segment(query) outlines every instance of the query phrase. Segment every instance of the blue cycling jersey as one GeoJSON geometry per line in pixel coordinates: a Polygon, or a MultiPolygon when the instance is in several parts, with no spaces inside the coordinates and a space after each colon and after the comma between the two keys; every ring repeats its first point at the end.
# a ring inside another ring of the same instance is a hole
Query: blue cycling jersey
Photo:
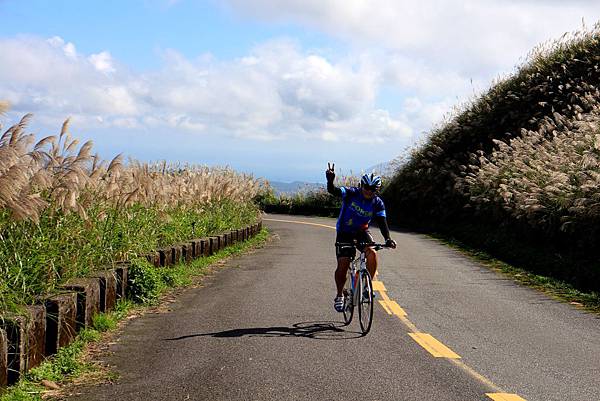
{"type": "Polygon", "coordinates": [[[381,197],[375,196],[371,199],[367,199],[363,196],[360,188],[356,187],[340,187],[342,198],[342,205],[336,226],[337,231],[346,232],[356,232],[362,230],[367,230],[370,222],[373,216],[377,216],[386,217],[385,207],[381,197]]]}

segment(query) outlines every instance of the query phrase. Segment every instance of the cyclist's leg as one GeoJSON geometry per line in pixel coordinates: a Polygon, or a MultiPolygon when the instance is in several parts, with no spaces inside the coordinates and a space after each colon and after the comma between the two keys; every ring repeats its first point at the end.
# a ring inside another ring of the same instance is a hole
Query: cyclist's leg
{"type": "MultiPolygon", "coordinates": [[[[337,297],[342,296],[344,284],[345,284],[347,272],[349,267],[351,258],[355,256],[355,248],[348,249],[348,248],[341,249],[338,247],[336,247],[336,253],[337,263],[336,270],[334,275],[335,279],[337,293],[337,297]]],[[[350,243],[354,238],[352,234],[342,232],[338,232],[336,236],[336,242],[341,243],[350,243]]]]}
{"type": "Polygon", "coordinates": [[[344,286],[346,279],[347,272],[350,264],[350,257],[338,257],[337,262],[337,267],[335,273],[335,278],[337,293],[337,297],[342,296],[344,286]]]}
{"type": "MultiPolygon", "coordinates": [[[[367,269],[374,280],[377,269],[378,265],[378,257],[377,253],[374,249],[370,247],[366,247],[365,250],[367,269]]],[[[375,241],[368,230],[363,231],[360,236],[362,237],[358,238],[359,242],[363,242],[372,243],[375,241]]]]}
{"type": "Polygon", "coordinates": [[[378,264],[378,255],[376,251],[372,248],[368,247],[365,249],[367,269],[369,272],[372,278],[374,278],[377,270],[378,264]]]}

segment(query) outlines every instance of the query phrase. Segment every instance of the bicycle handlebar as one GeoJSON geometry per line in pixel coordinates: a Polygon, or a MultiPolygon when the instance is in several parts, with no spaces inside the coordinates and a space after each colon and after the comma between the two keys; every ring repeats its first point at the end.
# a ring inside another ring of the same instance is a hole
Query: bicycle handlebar
{"type": "Polygon", "coordinates": [[[376,249],[374,250],[379,250],[387,248],[392,248],[384,244],[362,242],[353,241],[355,242],[350,243],[346,243],[336,242],[334,246],[338,246],[342,248],[346,247],[350,247],[354,248],[355,247],[359,248],[370,247],[376,249]]]}

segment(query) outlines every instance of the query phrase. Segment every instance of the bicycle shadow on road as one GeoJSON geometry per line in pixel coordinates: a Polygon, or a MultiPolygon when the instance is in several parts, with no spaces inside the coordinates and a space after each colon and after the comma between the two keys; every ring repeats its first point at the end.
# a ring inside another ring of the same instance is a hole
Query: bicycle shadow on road
{"type": "Polygon", "coordinates": [[[172,338],[166,338],[165,341],[176,341],[196,337],[234,338],[249,337],[292,337],[325,340],[345,340],[362,337],[363,333],[343,329],[345,323],[330,321],[317,321],[313,322],[304,322],[296,323],[291,326],[256,327],[252,328],[233,329],[217,332],[193,334],[172,338]]]}

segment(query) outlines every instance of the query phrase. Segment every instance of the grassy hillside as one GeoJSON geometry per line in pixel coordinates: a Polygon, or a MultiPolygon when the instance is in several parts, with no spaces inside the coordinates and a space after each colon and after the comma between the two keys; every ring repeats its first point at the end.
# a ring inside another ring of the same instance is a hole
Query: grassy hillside
{"type": "Polygon", "coordinates": [[[484,94],[455,114],[451,120],[432,131],[427,142],[415,151],[383,193],[395,222],[426,230],[433,230],[453,235],[487,249],[505,258],[527,264],[532,270],[551,274],[585,288],[600,289],[599,249],[600,191],[600,31],[597,27],[592,30],[564,36],[561,40],[544,45],[532,51],[528,61],[511,76],[495,84],[484,94]]]}

